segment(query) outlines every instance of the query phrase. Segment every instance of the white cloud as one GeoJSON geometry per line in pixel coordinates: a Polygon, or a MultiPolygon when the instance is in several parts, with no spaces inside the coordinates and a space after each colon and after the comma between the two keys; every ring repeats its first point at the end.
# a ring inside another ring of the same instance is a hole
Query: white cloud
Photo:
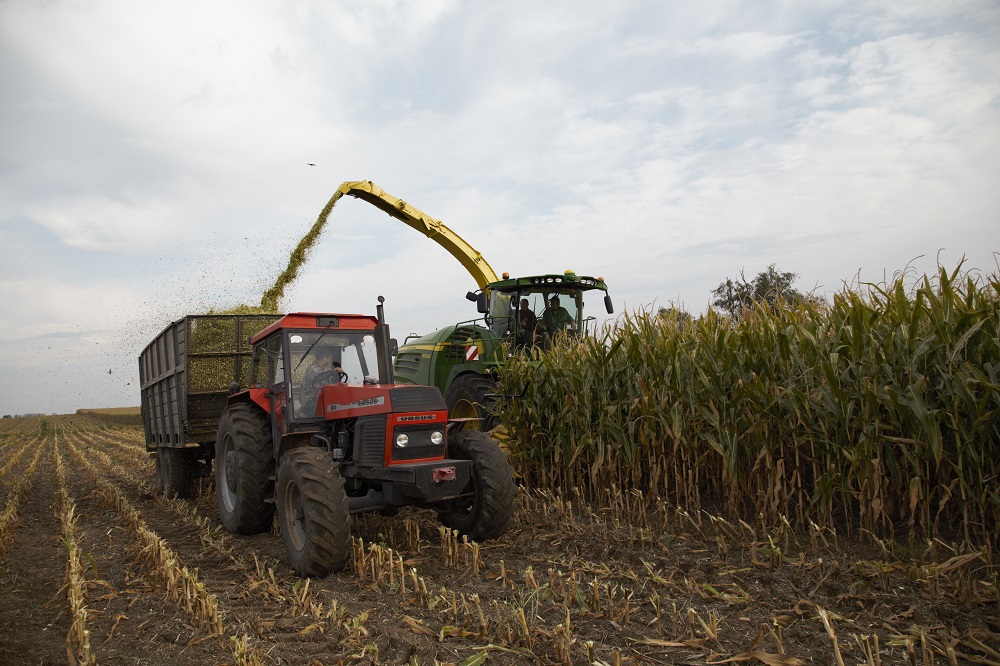
{"type": "Polygon", "coordinates": [[[786,49],[797,45],[801,41],[800,37],[793,35],[777,34],[755,31],[700,37],[689,43],[682,43],[677,48],[677,53],[705,56],[721,56],[731,58],[752,60],[773,56],[786,49]]]}
{"type": "Polygon", "coordinates": [[[6,316],[0,322],[0,337],[7,339],[92,330],[114,330],[123,318],[129,318],[148,308],[136,296],[129,285],[105,283],[76,285],[41,275],[0,281],[0,299],[6,316]]]}
{"type": "Polygon", "coordinates": [[[92,195],[87,197],[49,200],[40,202],[25,212],[64,241],[67,245],[84,250],[102,251],[127,250],[138,252],[147,251],[186,233],[191,224],[179,206],[162,201],[143,199],[120,201],[92,195]]]}

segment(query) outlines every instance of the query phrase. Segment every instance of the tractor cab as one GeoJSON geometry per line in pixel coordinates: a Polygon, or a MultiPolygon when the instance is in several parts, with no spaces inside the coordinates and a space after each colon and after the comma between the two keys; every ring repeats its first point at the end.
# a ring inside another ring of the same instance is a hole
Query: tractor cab
{"type": "Polygon", "coordinates": [[[271,415],[273,432],[280,437],[320,429],[325,416],[320,400],[323,387],[330,384],[343,385],[349,393],[359,387],[390,384],[392,380],[386,373],[391,344],[377,334],[378,322],[375,317],[351,314],[309,313],[292,313],[283,317],[251,338],[253,348],[250,372],[251,398],[271,415]]]}
{"type": "Polygon", "coordinates": [[[365,384],[383,383],[378,375],[378,358],[384,353],[374,334],[375,318],[356,315],[297,313],[286,316],[254,337],[251,377],[251,386],[260,388],[271,387],[271,397],[283,396],[286,407],[286,417],[296,421],[312,421],[323,416],[316,411],[319,389],[324,383],[365,384]]]}

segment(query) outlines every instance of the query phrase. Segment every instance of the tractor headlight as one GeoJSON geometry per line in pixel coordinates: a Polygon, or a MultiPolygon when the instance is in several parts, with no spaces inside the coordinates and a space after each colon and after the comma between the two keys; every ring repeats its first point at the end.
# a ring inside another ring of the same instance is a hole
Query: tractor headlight
{"type": "Polygon", "coordinates": [[[402,448],[407,446],[409,439],[408,435],[404,433],[398,433],[395,439],[395,445],[402,448]]]}
{"type": "Polygon", "coordinates": [[[431,433],[430,438],[431,443],[435,445],[439,445],[443,442],[444,438],[443,433],[439,431],[435,431],[431,433]]]}

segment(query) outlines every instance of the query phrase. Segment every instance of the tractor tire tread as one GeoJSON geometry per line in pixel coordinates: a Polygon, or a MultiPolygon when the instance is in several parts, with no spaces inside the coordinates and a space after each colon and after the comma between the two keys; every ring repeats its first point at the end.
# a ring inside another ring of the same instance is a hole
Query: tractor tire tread
{"type": "Polygon", "coordinates": [[[497,425],[499,421],[498,416],[492,412],[486,407],[487,395],[496,391],[495,382],[490,378],[479,374],[469,373],[457,376],[446,388],[444,395],[450,418],[454,416],[453,411],[455,404],[461,400],[465,400],[474,404],[475,411],[481,420],[478,424],[467,424],[461,428],[465,431],[474,430],[489,431],[497,425]]]}
{"type": "MultiPolygon", "coordinates": [[[[243,496],[237,499],[243,505],[238,507],[228,516],[219,497],[219,507],[224,524],[229,531],[239,534],[250,535],[267,531],[273,522],[274,506],[265,500],[274,496],[275,464],[271,449],[270,423],[264,413],[246,404],[235,404],[228,408],[223,417],[231,422],[234,448],[237,454],[239,483],[237,493],[243,496]]],[[[218,484],[226,462],[216,456],[216,479],[218,484]]],[[[222,425],[220,422],[220,435],[217,445],[217,455],[221,450],[222,425]]]]}
{"type": "Polygon", "coordinates": [[[441,521],[445,526],[455,529],[477,541],[493,539],[503,535],[512,524],[516,494],[516,486],[513,480],[513,472],[506,457],[497,442],[484,433],[476,431],[463,431],[453,436],[449,442],[449,457],[473,461],[474,484],[477,495],[468,516],[459,515],[455,512],[441,514],[441,521]]]}
{"type": "Polygon", "coordinates": [[[278,502],[282,503],[285,483],[297,483],[303,507],[303,519],[307,542],[301,553],[293,550],[289,541],[286,507],[279,507],[279,523],[292,567],[301,577],[322,577],[344,568],[352,552],[351,520],[344,479],[339,470],[339,466],[322,448],[302,447],[286,452],[278,473],[278,502]]]}

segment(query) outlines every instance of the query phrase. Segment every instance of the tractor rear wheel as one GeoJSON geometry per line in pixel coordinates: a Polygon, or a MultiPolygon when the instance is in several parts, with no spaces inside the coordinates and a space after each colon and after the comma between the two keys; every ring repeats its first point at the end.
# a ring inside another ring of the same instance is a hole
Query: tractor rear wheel
{"type": "Polygon", "coordinates": [[[496,391],[495,382],[489,377],[476,374],[464,374],[455,378],[447,387],[444,396],[448,411],[449,418],[468,418],[479,419],[465,422],[462,427],[461,431],[488,431],[497,425],[498,420],[496,416],[487,406],[495,404],[495,399],[488,396],[496,391]]]}
{"type": "Polygon", "coordinates": [[[351,554],[351,519],[344,479],[330,454],[322,449],[313,447],[300,447],[283,454],[278,470],[277,487],[277,506],[279,527],[292,569],[301,577],[322,577],[343,568],[351,554]]]}
{"type": "Polygon", "coordinates": [[[449,458],[471,460],[473,464],[472,477],[465,491],[474,493],[472,497],[450,507],[448,511],[439,515],[440,521],[446,526],[477,541],[481,541],[499,537],[508,530],[513,518],[516,489],[511,468],[499,444],[485,433],[474,431],[463,431],[449,438],[447,446],[449,458]]]}
{"type": "Polygon", "coordinates": [[[269,419],[261,410],[246,404],[235,404],[226,409],[220,420],[216,443],[215,478],[219,512],[224,527],[229,532],[247,535],[259,533],[268,529],[273,519],[274,506],[266,501],[274,495],[274,463],[269,419]]]}
{"type": "Polygon", "coordinates": [[[188,498],[192,496],[194,487],[193,474],[194,461],[184,448],[158,447],[155,458],[157,490],[168,498],[188,498]]]}

